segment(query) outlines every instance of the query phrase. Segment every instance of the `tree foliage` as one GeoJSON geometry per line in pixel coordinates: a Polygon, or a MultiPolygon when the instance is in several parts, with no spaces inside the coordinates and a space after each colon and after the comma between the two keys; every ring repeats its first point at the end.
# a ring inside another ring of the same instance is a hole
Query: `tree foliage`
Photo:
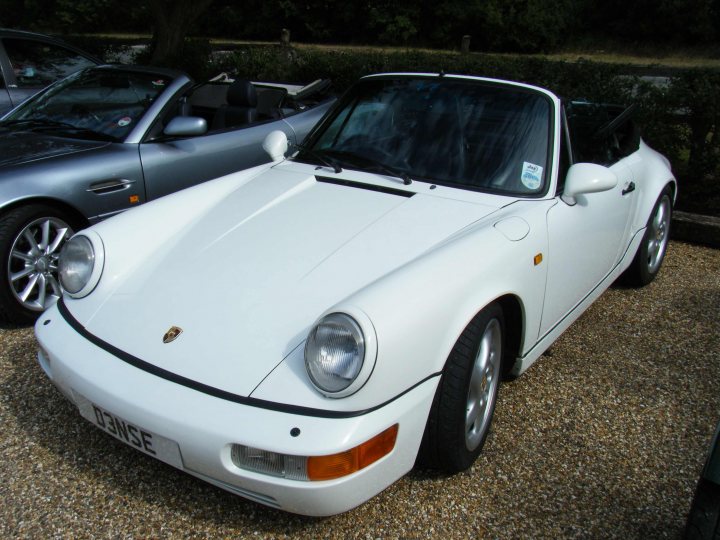
{"type": "Polygon", "coordinates": [[[457,48],[463,35],[472,35],[472,50],[519,52],[550,51],[567,43],[608,39],[633,45],[638,43],[659,44],[663,46],[717,44],[720,40],[720,0],[554,0],[438,0],[434,2],[418,2],[414,0],[243,0],[152,0],[142,3],[132,3],[125,0],[0,0],[0,26],[31,29],[61,33],[106,32],[153,32],[158,60],[173,49],[178,53],[184,35],[241,39],[278,40],[281,28],[289,28],[294,41],[311,42],[404,45],[457,48]]]}

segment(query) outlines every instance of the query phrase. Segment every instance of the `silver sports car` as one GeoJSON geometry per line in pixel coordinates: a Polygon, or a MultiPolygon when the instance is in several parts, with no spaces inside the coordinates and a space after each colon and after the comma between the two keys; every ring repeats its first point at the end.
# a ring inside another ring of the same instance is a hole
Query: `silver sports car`
{"type": "Polygon", "coordinates": [[[19,323],[30,322],[62,294],[57,278],[57,260],[60,249],[73,232],[137,205],[209,179],[270,161],[261,144],[270,131],[283,130],[291,145],[298,144],[334,101],[325,92],[330,81],[320,80],[306,86],[260,83],[223,77],[198,85],[182,72],[155,68],[119,66],[101,66],[85,69],[47,88],[0,119],[0,321],[19,323]]]}

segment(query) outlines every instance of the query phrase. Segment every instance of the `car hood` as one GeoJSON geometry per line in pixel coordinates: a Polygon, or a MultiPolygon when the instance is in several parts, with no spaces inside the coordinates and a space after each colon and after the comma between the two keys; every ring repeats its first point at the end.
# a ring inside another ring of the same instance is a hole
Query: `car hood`
{"type": "Polygon", "coordinates": [[[311,175],[275,168],[255,178],[225,196],[201,216],[188,216],[188,225],[123,277],[85,324],[88,331],[117,348],[165,370],[216,388],[246,396],[292,351],[302,344],[312,323],[334,305],[379,278],[407,264],[458,231],[498,209],[494,205],[435,196],[427,184],[414,184],[406,189],[385,191],[360,184],[328,183],[311,175]],[[173,326],[184,330],[172,343],[163,344],[163,335],[173,326]]]}
{"type": "Polygon", "coordinates": [[[82,151],[95,149],[109,144],[109,142],[72,139],[29,132],[0,129],[0,167],[10,166],[74,153],[82,151]]]}

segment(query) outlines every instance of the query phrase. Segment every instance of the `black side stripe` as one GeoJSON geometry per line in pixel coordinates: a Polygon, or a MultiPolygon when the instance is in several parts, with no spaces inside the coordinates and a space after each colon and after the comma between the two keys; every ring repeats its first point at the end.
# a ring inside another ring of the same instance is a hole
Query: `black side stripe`
{"type": "Polygon", "coordinates": [[[320,176],[316,176],[316,181],[319,182],[360,189],[379,192],[399,196],[408,198],[414,196],[415,192],[370,184],[341,179],[320,176]]]}
{"type": "Polygon", "coordinates": [[[91,333],[74,318],[61,298],[57,303],[60,314],[72,328],[90,342],[121,360],[141,370],[169,381],[220,399],[240,404],[283,413],[320,418],[339,419],[358,417],[375,411],[391,403],[431,379],[440,376],[441,372],[431,374],[385,402],[367,409],[354,411],[338,411],[291,405],[237,395],[193,380],[168,371],[136,357],[108,343],[91,333]]]}

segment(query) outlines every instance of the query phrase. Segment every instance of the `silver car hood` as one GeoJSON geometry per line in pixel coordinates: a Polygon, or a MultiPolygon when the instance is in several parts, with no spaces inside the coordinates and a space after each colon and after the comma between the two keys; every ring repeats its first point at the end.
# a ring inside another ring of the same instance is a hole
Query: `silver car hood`
{"type": "Polygon", "coordinates": [[[66,138],[29,132],[0,130],[0,167],[12,166],[39,160],[90,150],[108,145],[107,141],[92,141],[66,138]]]}
{"type": "MultiPolygon", "coordinates": [[[[361,184],[341,185],[320,181],[304,172],[272,169],[239,187],[199,216],[188,216],[189,225],[124,276],[114,292],[101,300],[97,310],[84,324],[91,333],[127,353],[176,374],[228,392],[246,396],[294,349],[302,344],[312,323],[332,306],[386,274],[408,263],[461,229],[497,210],[497,206],[434,196],[425,183],[408,186],[404,197],[401,183],[396,192],[371,189],[361,184]],[[175,325],[184,331],[173,343],[163,344],[163,335],[175,325]]],[[[156,227],[163,227],[162,215],[158,215],[156,227]]],[[[150,238],[152,229],[143,231],[150,238]]]]}

